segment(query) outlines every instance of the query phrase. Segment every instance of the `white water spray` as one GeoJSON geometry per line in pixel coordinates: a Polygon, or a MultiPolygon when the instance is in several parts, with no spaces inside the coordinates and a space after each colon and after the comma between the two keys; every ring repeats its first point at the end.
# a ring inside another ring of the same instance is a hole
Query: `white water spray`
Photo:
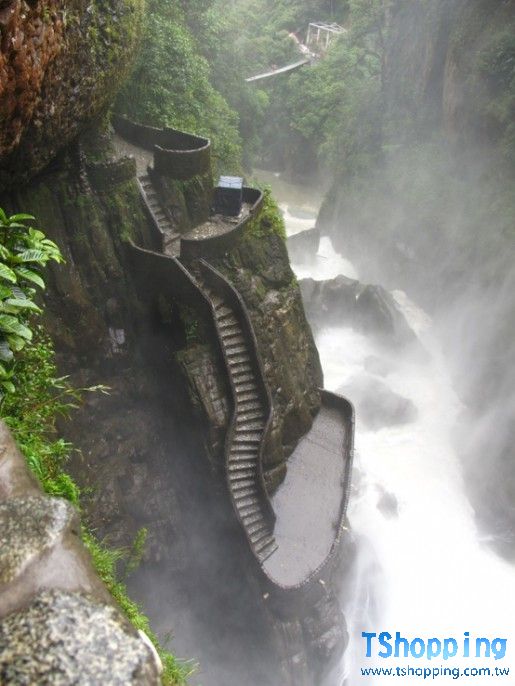
{"type": "MultiPolygon", "coordinates": [[[[316,337],[328,390],[337,390],[352,378],[371,373],[366,361],[372,356],[383,359],[381,380],[394,392],[412,400],[418,411],[418,418],[409,424],[370,431],[357,420],[354,486],[348,514],[359,549],[350,586],[345,589],[345,612],[351,636],[344,662],[345,686],[376,686],[394,684],[438,683],[444,686],[464,679],[485,686],[499,679],[506,684],[515,683],[515,568],[498,557],[480,539],[474,520],[474,513],[466,494],[459,461],[452,447],[452,433],[462,407],[454,391],[437,341],[433,336],[431,319],[401,292],[395,292],[395,300],[430,355],[424,362],[386,354],[372,339],[343,326],[323,329],[316,337]],[[360,632],[398,632],[407,639],[455,638],[460,646],[456,657],[445,661],[439,656],[430,661],[411,657],[380,659],[374,646],[374,658],[365,658],[366,643],[360,632]],[[508,639],[506,657],[496,660],[482,649],[480,658],[475,658],[476,637],[508,639]],[[412,672],[411,676],[362,676],[362,667],[435,669],[426,679],[412,672]],[[491,669],[474,679],[435,672],[442,669],[491,669]],[[471,632],[471,657],[463,658],[464,632],[471,632]],[[396,506],[388,511],[379,506],[386,493],[396,506]],[[511,668],[512,676],[495,677],[495,669],[511,668]]],[[[342,273],[352,278],[357,276],[349,262],[335,253],[326,237],[315,261],[292,265],[299,278],[328,279],[342,273]]]]}

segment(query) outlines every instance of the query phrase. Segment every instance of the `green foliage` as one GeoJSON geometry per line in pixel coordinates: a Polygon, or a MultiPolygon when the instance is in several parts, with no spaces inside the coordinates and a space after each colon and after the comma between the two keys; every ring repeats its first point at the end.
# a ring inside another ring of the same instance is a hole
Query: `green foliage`
{"type": "Polygon", "coordinates": [[[38,288],[44,289],[45,285],[42,275],[42,268],[51,260],[62,263],[62,257],[56,244],[46,238],[44,233],[27,225],[27,221],[35,221],[33,216],[26,214],[18,214],[8,217],[4,210],[0,209],[0,401],[5,393],[15,393],[14,363],[15,353],[20,353],[34,335],[30,325],[30,315],[42,312],[34,300],[38,288]]]}
{"type": "Polygon", "coordinates": [[[37,326],[34,330],[33,342],[22,350],[13,365],[13,377],[16,381],[16,386],[12,393],[5,396],[1,408],[2,418],[12,430],[13,434],[31,469],[42,485],[45,491],[51,495],[63,497],[78,505],[79,501],[79,489],[69,476],[63,470],[68,459],[72,446],[61,438],[56,437],[55,422],[58,416],[67,417],[71,411],[77,407],[84,393],[97,392],[107,393],[107,388],[101,385],[84,388],[73,388],[66,377],[58,377],[54,359],[54,351],[51,343],[41,327],[37,326]]]}
{"type": "Polygon", "coordinates": [[[210,60],[215,85],[240,115],[240,131],[244,140],[244,162],[250,168],[260,156],[260,163],[277,168],[286,168],[297,175],[315,175],[318,169],[327,173],[341,168],[342,163],[348,168],[365,164],[376,151],[381,128],[377,126],[381,105],[381,47],[384,27],[383,4],[377,0],[325,1],[308,0],[304,2],[261,0],[254,2],[236,2],[229,9],[223,0],[216,0],[208,13],[210,29],[200,46],[210,60]],[[243,77],[293,61],[299,57],[298,47],[290,35],[293,31],[302,41],[305,37],[309,21],[334,21],[350,26],[351,30],[332,45],[326,57],[314,66],[258,84],[246,84],[243,77]]]}
{"type": "Polygon", "coordinates": [[[274,233],[279,236],[282,240],[286,241],[286,232],[285,223],[282,215],[277,203],[272,194],[271,188],[268,186],[263,187],[264,197],[264,202],[263,207],[257,219],[253,221],[253,230],[255,236],[263,237],[268,233],[274,233]]]}
{"type": "Polygon", "coordinates": [[[195,12],[186,15],[178,0],[149,0],[146,32],[140,57],[131,79],[121,92],[117,105],[118,110],[134,120],[157,126],[170,126],[210,137],[213,144],[213,155],[220,171],[238,172],[240,168],[241,142],[238,131],[238,115],[228,105],[220,93],[210,84],[210,67],[208,61],[198,53],[197,45],[188,25],[187,15],[192,23],[198,22],[205,3],[195,3],[195,12]]]}

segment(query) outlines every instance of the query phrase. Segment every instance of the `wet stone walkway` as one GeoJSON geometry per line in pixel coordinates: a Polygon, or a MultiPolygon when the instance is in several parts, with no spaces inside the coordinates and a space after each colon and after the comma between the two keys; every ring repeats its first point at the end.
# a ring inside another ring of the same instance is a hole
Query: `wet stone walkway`
{"type": "Polygon", "coordinates": [[[264,563],[265,572],[276,582],[285,586],[293,586],[301,583],[324,562],[334,542],[340,516],[340,511],[344,490],[344,458],[345,426],[340,412],[336,409],[322,406],[309,432],[300,442],[289,460],[286,479],[272,498],[272,504],[277,517],[274,534],[279,549],[264,563]]]}
{"type": "Polygon", "coordinates": [[[118,154],[122,156],[131,156],[136,159],[137,175],[140,176],[147,174],[147,168],[153,166],[153,152],[134,145],[130,143],[115,133],[113,136],[113,140],[114,146],[118,154]]]}
{"type": "Polygon", "coordinates": [[[212,215],[209,220],[196,227],[184,235],[186,239],[199,241],[214,237],[223,235],[231,231],[249,215],[251,207],[249,203],[244,203],[242,207],[241,213],[237,216],[232,217],[218,214],[212,215]]]}

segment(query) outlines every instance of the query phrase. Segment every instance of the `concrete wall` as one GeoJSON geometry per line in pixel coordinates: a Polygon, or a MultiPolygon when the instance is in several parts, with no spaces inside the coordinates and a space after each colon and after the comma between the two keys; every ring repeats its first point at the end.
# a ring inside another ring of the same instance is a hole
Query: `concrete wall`
{"type": "Polygon", "coordinates": [[[187,180],[208,173],[211,167],[211,143],[208,139],[170,128],[158,128],[139,124],[118,116],[113,116],[113,125],[117,133],[132,144],[154,152],[154,168],[157,173],[178,180],[187,180]]]}

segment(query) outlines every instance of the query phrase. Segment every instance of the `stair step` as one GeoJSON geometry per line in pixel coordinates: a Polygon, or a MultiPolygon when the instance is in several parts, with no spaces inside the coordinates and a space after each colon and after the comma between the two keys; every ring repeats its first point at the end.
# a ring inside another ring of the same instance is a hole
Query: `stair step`
{"type": "Polygon", "coordinates": [[[242,446],[238,444],[233,442],[230,448],[230,454],[234,456],[235,459],[243,459],[241,458],[250,459],[255,459],[257,455],[257,451],[255,447],[249,446],[242,446]]]}
{"type": "Polygon", "coordinates": [[[258,393],[258,389],[256,384],[251,382],[252,383],[240,383],[236,385],[236,391],[237,395],[244,395],[247,393],[254,393],[252,392],[258,393]]]}
{"type": "Polygon", "coordinates": [[[265,414],[262,407],[260,405],[259,409],[253,410],[241,410],[238,408],[237,426],[241,426],[243,424],[251,424],[258,423],[262,426],[265,422],[265,414]]]}
{"type": "Polygon", "coordinates": [[[260,434],[256,437],[244,434],[236,434],[234,441],[235,444],[250,447],[254,446],[258,448],[261,442],[262,438],[262,434],[260,434]]]}
{"type": "Polygon", "coordinates": [[[247,460],[242,459],[241,461],[236,461],[229,464],[228,468],[229,476],[236,473],[240,472],[241,473],[249,471],[255,472],[257,465],[257,458],[253,461],[246,459],[247,460]]]}
{"type": "Polygon", "coordinates": [[[236,506],[239,508],[237,509],[250,507],[255,506],[259,507],[259,502],[256,495],[244,497],[239,498],[238,496],[232,496],[236,502],[236,506]]]}
{"type": "Polygon", "coordinates": [[[246,347],[240,344],[233,346],[224,346],[227,356],[231,358],[232,361],[246,361],[251,362],[251,357],[246,347]]]}
{"type": "Polygon", "coordinates": [[[271,543],[275,542],[274,541],[273,537],[269,534],[264,537],[261,538],[259,542],[255,545],[255,549],[258,553],[260,552],[271,543]]]}
{"type": "Polygon", "coordinates": [[[244,470],[238,473],[229,473],[229,479],[230,483],[235,486],[241,484],[247,486],[249,486],[255,483],[255,475],[256,475],[254,470],[244,470]]]}
{"type": "Polygon", "coordinates": [[[228,463],[230,466],[235,465],[241,465],[244,461],[247,466],[246,468],[255,469],[258,457],[258,451],[257,447],[233,445],[231,447],[228,459],[228,463]]]}
{"type": "Polygon", "coordinates": [[[244,340],[241,328],[237,322],[223,321],[220,325],[221,331],[224,337],[230,337],[236,335],[240,336],[244,340]]]}
{"type": "Polygon", "coordinates": [[[246,529],[251,537],[258,535],[262,531],[268,532],[268,527],[265,521],[261,518],[252,523],[246,523],[246,529]]]}
{"type": "Polygon", "coordinates": [[[253,374],[246,372],[240,372],[242,371],[232,374],[234,385],[236,386],[241,383],[254,382],[255,378],[253,374]]]}
{"type": "Polygon", "coordinates": [[[214,309],[216,309],[216,314],[218,318],[225,318],[229,316],[229,315],[233,317],[236,323],[236,317],[235,319],[233,310],[228,307],[224,304],[214,309]]]}
{"type": "Polygon", "coordinates": [[[240,420],[242,421],[237,420],[236,430],[237,432],[244,431],[253,432],[257,432],[262,433],[264,426],[264,420],[249,421],[245,419],[240,420]]]}
{"type": "Polygon", "coordinates": [[[227,333],[221,330],[221,337],[225,348],[230,348],[238,346],[245,346],[248,350],[244,339],[240,332],[236,331],[227,333]]]}
{"type": "Polygon", "coordinates": [[[243,522],[247,530],[252,526],[256,527],[257,526],[261,527],[266,525],[262,515],[261,510],[252,514],[243,516],[243,522]]]}
{"type": "Polygon", "coordinates": [[[247,497],[257,498],[257,492],[253,484],[251,487],[247,486],[242,486],[240,487],[236,486],[232,488],[233,496],[235,500],[239,501],[247,497]]]}
{"type": "Polygon", "coordinates": [[[236,388],[236,398],[239,405],[240,405],[246,402],[259,402],[260,398],[257,390],[244,392],[240,391],[236,388]]]}
{"type": "Polygon", "coordinates": [[[250,535],[251,542],[256,549],[260,548],[263,543],[269,544],[271,539],[273,540],[269,530],[266,524],[261,530],[250,535]]]}
{"type": "Polygon", "coordinates": [[[277,550],[278,546],[274,539],[272,537],[270,541],[258,552],[258,556],[261,562],[263,562],[267,559],[277,550]]]}
{"type": "Polygon", "coordinates": [[[262,433],[264,429],[266,422],[266,418],[261,410],[245,415],[238,415],[236,423],[235,428],[240,430],[244,427],[248,426],[250,428],[248,430],[262,433]]]}
{"type": "Polygon", "coordinates": [[[259,410],[263,410],[263,406],[262,402],[258,399],[259,400],[248,400],[238,401],[238,412],[242,414],[247,414],[259,410]]]}
{"type": "Polygon", "coordinates": [[[248,349],[243,345],[241,343],[237,343],[229,345],[225,345],[224,341],[224,348],[227,355],[231,357],[234,357],[238,355],[246,355],[247,359],[251,359],[249,353],[248,349]]]}
{"type": "Polygon", "coordinates": [[[238,509],[240,515],[243,519],[247,517],[259,514],[261,516],[261,506],[257,502],[249,506],[243,506],[238,509]]]}
{"type": "Polygon", "coordinates": [[[250,358],[247,354],[241,354],[233,355],[227,354],[227,359],[233,370],[237,369],[242,367],[247,370],[247,369],[252,371],[252,366],[250,358]]]}
{"type": "Polygon", "coordinates": [[[248,363],[237,363],[231,364],[229,360],[229,364],[231,371],[232,376],[239,380],[244,377],[246,381],[249,380],[245,377],[250,377],[254,380],[255,376],[252,369],[248,363]]]}
{"type": "Polygon", "coordinates": [[[247,439],[251,442],[257,441],[258,443],[261,439],[261,435],[262,431],[261,428],[255,429],[247,429],[244,424],[236,424],[234,438],[237,442],[240,439],[245,440],[247,439]]]}
{"type": "Polygon", "coordinates": [[[239,346],[243,346],[247,349],[244,339],[240,331],[236,330],[226,329],[227,330],[220,329],[221,337],[225,348],[231,348],[239,346]]]}

